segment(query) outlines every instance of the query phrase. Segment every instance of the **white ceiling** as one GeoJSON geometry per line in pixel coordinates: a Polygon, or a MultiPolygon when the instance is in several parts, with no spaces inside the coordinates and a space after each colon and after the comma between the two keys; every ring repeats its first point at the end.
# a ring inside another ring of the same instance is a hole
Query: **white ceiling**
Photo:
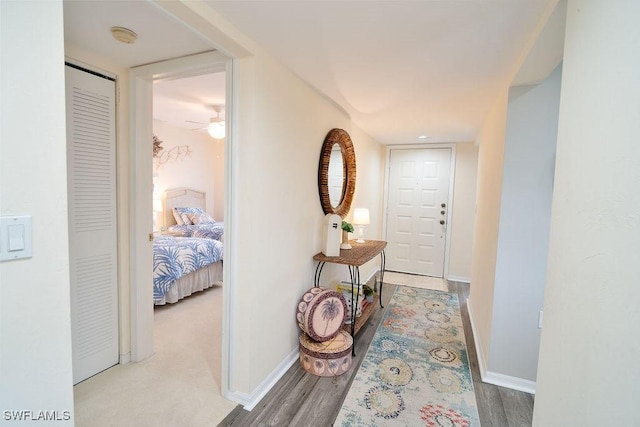
{"type": "Polygon", "coordinates": [[[154,83],[153,100],[154,119],[180,127],[192,129],[200,129],[209,124],[211,118],[225,119],[225,73],[216,73],[174,80],[167,80],[154,83]]]}
{"type": "MultiPolygon", "coordinates": [[[[556,0],[380,0],[340,1],[318,0],[280,1],[266,0],[204,0],[240,30],[270,51],[297,74],[348,112],[354,122],[379,141],[386,144],[416,143],[418,135],[428,134],[428,142],[457,142],[474,140],[487,112],[498,93],[514,76],[545,12],[556,0]]],[[[150,1],[77,1],[65,0],[65,42],[109,58],[125,68],[214,49],[207,41],[172,18],[150,1]],[[130,46],[114,41],[108,29],[112,26],[124,26],[139,34],[138,42],[130,46]]],[[[224,97],[214,82],[183,92],[185,99],[175,100],[175,93],[182,93],[175,86],[165,88],[172,93],[171,108],[160,102],[154,108],[158,118],[207,122],[213,114],[210,106],[223,103],[224,97]]],[[[553,46],[562,46],[556,35],[546,42],[553,46]]],[[[532,80],[542,77],[534,75],[526,78],[532,80]]]]}

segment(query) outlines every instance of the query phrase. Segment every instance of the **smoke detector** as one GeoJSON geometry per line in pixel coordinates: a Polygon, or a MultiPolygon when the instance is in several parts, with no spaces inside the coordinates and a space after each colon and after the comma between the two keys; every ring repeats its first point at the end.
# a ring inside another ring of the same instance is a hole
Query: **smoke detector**
{"type": "Polygon", "coordinates": [[[111,27],[111,31],[114,38],[119,41],[125,43],[129,44],[133,44],[137,38],[137,34],[133,31],[129,29],[122,27],[111,27]]]}

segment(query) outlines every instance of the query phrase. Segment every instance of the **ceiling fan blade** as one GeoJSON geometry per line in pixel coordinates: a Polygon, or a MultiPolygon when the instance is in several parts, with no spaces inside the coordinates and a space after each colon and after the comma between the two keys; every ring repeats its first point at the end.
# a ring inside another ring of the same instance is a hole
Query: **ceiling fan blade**
{"type": "Polygon", "coordinates": [[[192,130],[202,130],[207,129],[207,125],[205,123],[196,121],[186,120],[185,119],[185,123],[190,123],[200,125],[203,127],[199,127],[191,129],[192,130]]]}

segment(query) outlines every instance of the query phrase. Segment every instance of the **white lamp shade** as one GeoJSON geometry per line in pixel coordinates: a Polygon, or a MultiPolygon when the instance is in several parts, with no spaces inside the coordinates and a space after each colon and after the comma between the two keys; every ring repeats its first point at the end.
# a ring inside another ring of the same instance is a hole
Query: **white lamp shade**
{"type": "Polygon", "coordinates": [[[358,225],[367,225],[370,223],[370,219],[369,210],[366,208],[356,208],[354,209],[353,220],[353,224],[358,225]]]}
{"type": "Polygon", "coordinates": [[[212,121],[207,128],[207,130],[211,137],[215,138],[216,139],[221,139],[225,137],[225,125],[224,121],[212,121]]]}

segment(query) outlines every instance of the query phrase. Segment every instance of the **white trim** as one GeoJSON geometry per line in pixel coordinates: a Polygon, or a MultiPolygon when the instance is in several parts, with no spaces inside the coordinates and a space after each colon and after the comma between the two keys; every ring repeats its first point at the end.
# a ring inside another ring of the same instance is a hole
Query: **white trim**
{"type": "Polygon", "coordinates": [[[128,353],[124,354],[120,354],[119,357],[119,364],[123,365],[128,363],[131,362],[131,353],[128,353]]]}
{"type": "Polygon", "coordinates": [[[520,391],[532,394],[536,394],[536,382],[502,374],[489,371],[487,371],[483,380],[483,381],[487,383],[520,391]]]}
{"type": "Polygon", "coordinates": [[[484,381],[486,376],[487,368],[485,357],[485,355],[476,325],[472,312],[471,303],[469,298],[467,298],[467,309],[472,329],[477,357],[477,359],[481,380],[484,381]]]}
{"type": "MultiPolygon", "coordinates": [[[[232,356],[238,354],[236,348],[238,334],[234,323],[236,312],[237,290],[235,284],[236,269],[238,265],[235,238],[225,238],[224,251],[224,258],[228,260],[223,271],[223,282],[231,285],[223,287],[222,343],[221,366],[221,393],[223,397],[236,401],[231,396],[231,387],[233,376],[237,371],[236,359],[232,356]]],[[[238,93],[236,86],[238,79],[236,75],[238,68],[233,65],[236,60],[230,60],[226,62],[225,112],[226,110],[225,120],[226,134],[224,142],[225,146],[225,201],[224,211],[225,235],[236,236],[237,231],[234,213],[238,211],[237,205],[236,188],[239,181],[237,174],[238,167],[236,161],[237,157],[236,130],[237,105],[236,98],[238,93]]]]}
{"type": "Polygon", "coordinates": [[[447,222],[444,253],[443,278],[448,276],[451,241],[451,227],[448,225],[452,223],[452,215],[453,197],[455,177],[456,151],[456,143],[441,143],[437,144],[423,144],[401,145],[386,145],[386,162],[384,172],[383,216],[382,231],[385,240],[387,240],[388,199],[389,193],[389,182],[390,156],[391,150],[401,150],[438,149],[447,148],[451,149],[449,186],[447,206],[447,222]]]}
{"type": "Polygon", "coordinates": [[[452,281],[464,283],[469,283],[470,285],[470,277],[458,276],[451,276],[451,275],[447,277],[447,280],[452,281]]]}
{"type": "Polygon", "coordinates": [[[245,410],[250,411],[258,405],[262,399],[299,358],[299,350],[297,346],[283,360],[265,379],[254,391],[249,394],[238,392],[228,392],[227,398],[243,405],[245,410]]]}
{"type": "MultiPolygon", "coordinates": [[[[118,78],[117,74],[87,63],[69,56],[65,56],[65,62],[72,64],[85,69],[91,71],[101,74],[112,79],[118,83],[118,78]]],[[[115,103],[118,104],[118,102],[115,103]]]]}
{"type": "Polygon", "coordinates": [[[130,209],[129,213],[130,227],[129,237],[130,259],[130,272],[131,357],[133,362],[140,362],[154,354],[152,287],[148,284],[152,282],[152,248],[147,235],[153,228],[150,212],[152,211],[152,161],[144,144],[137,144],[132,141],[150,141],[152,137],[152,78],[143,72],[130,69],[130,140],[129,160],[130,170],[129,197],[130,209]]]}
{"type": "Polygon", "coordinates": [[[471,306],[470,299],[467,297],[467,308],[473,334],[477,357],[477,359],[480,375],[483,382],[520,391],[532,394],[536,394],[536,382],[502,374],[488,371],[484,352],[474,319],[471,306]]]}

